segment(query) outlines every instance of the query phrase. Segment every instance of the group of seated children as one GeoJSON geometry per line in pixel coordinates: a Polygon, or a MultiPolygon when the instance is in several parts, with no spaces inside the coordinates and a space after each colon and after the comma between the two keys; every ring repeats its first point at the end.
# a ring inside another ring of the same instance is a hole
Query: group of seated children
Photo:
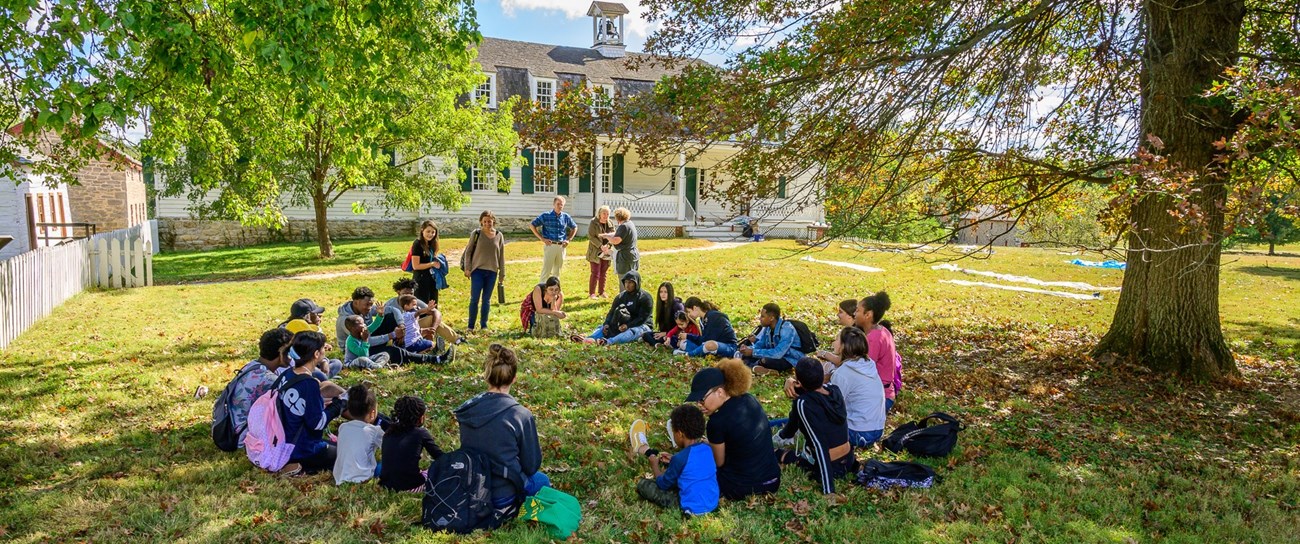
{"type": "MultiPolygon", "coordinates": [[[[295,446],[279,475],[288,476],[332,471],[336,484],[361,483],[376,478],[380,486],[393,491],[422,491],[428,471],[421,468],[423,458],[439,459],[443,452],[424,425],[428,408],[419,397],[402,396],[393,404],[390,418],[380,414],[376,394],[363,383],[344,391],[332,382],[318,380],[318,370],[326,361],[326,337],[318,331],[305,331],[290,335],[286,329],[278,328],[265,332],[259,346],[259,359],[250,363],[230,386],[229,412],[232,422],[243,436],[254,399],[274,392],[278,393],[276,410],[285,437],[295,446]],[[332,420],[343,418],[334,441],[328,431],[332,420]]],[[[491,482],[493,504],[499,522],[515,517],[524,499],[550,483],[540,470],[542,459],[535,417],[509,393],[518,375],[518,360],[513,350],[496,343],[490,346],[483,376],[489,388],[463,403],[453,413],[459,424],[461,446],[481,452],[500,465],[515,470],[524,478],[521,490],[509,478],[491,482]]]]}
{"type": "Polygon", "coordinates": [[[343,365],[352,368],[382,368],[391,364],[422,363],[445,364],[455,359],[455,348],[463,339],[444,322],[435,302],[427,303],[414,296],[415,282],[408,278],[404,278],[392,285],[397,295],[381,306],[375,303],[375,294],[368,287],[359,287],[353,291],[352,299],[340,306],[335,332],[345,349],[343,365]]]}

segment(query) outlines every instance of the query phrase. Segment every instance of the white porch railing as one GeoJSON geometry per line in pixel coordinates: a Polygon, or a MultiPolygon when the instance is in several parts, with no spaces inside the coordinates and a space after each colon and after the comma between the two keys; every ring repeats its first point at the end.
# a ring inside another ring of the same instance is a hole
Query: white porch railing
{"type": "Polygon", "coordinates": [[[613,194],[602,194],[599,205],[606,205],[613,209],[621,207],[627,208],[631,213],[634,220],[640,218],[669,219],[677,219],[681,204],[677,195],[666,195],[658,194],[642,196],[624,193],[617,193],[613,194]]]}

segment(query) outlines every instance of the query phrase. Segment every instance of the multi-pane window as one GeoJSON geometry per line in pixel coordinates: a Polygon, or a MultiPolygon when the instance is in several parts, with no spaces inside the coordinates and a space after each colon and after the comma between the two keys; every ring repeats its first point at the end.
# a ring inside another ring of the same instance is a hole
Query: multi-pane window
{"type": "Polygon", "coordinates": [[[602,157],[599,174],[600,188],[602,193],[612,193],[612,157],[607,155],[602,157]]]}
{"type": "Polygon", "coordinates": [[[555,79],[534,79],[533,94],[533,99],[542,109],[553,109],[555,96],[555,79]]]}
{"type": "Polygon", "coordinates": [[[491,191],[496,189],[496,181],[490,170],[481,169],[477,167],[470,167],[469,174],[471,178],[471,186],[473,191],[491,191]]]}
{"type": "Polygon", "coordinates": [[[612,85],[598,84],[591,84],[592,96],[592,102],[591,107],[593,114],[597,114],[607,112],[612,109],[615,89],[612,85]]]}
{"type": "Polygon", "coordinates": [[[668,191],[672,192],[676,191],[677,186],[677,182],[679,175],[679,167],[670,167],[670,174],[671,174],[668,186],[668,191]]]}
{"type": "Polygon", "coordinates": [[[557,160],[555,151],[541,151],[539,150],[534,152],[533,158],[534,182],[534,191],[539,193],[556,192],[557,166],[557,160]]]}
{"type": "Polygon", "coordinates": [[[473,99],[489,108],[496,108],[496,103],[495,82],[496,74],[485,74],[486,80],[474,89],[473,99]]]}

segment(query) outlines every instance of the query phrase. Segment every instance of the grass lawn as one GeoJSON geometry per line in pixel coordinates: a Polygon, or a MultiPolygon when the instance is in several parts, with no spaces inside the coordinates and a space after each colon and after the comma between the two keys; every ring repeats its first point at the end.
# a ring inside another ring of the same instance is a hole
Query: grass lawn
{"type": "MultiPolygon", "coordinates": [[[[724,506],[714,514],[690,520],[638,500],[633,485],[649,469],[625,458],[627,424],[638,416],[658,425],[687,392],[690,376],[706,361],[678,359],[637,346],[607,349],[520,337],[516,304],[533,282],[539,264],[519,264],[508,282],[509,307],[493,309],[491,337],[475,336],[454,364],[368,372],[346,371],[340,383],[373,382],[385,412],[399,395],[418,394],[430,404],[429,430],[445,449],[458,445],[450,410],[483,388],[480,363],[490,340],[517,347],[523,364],[515,395],[538,416],[546,473],[583,503],[582,541],[839,542],[1294,542],[1300,507],[1300,369],[1295,348],[1300,341],[1300,259],[1242,255],[1225,265],[1221,291],[1224,328],[1237,352],[1244,379],[1229,387],[1171,381],[1128,366],[1102,366],[1085,355],[1109,321],[1117,293],[1105,292],[1103,300],[1078,300],[939,283],[939,279],[995,280],[939,270],[913,256],[830,247],[814,256],[885,268],[885,273],[868,273],[790,258],[793,243],[776,241],[730,249],[649,256],[641,265],[650,288],[669,277],[680,296],[701,295],[718,303],[744,332],[761,304],[773,300],[826,335],[831,334],[834,302],[887,288],[907,381],[891,425],[942,409],[969,425],[951,457],[920,460],[935,466],[945,480],[931,490],[876,492],[839,482],[847,503],[828,505],[805,474],[787,467],[779,494],[724,506]]],[[[293,299],[311,296],[327,308],[326,323],[354,286],[365,282],[385,297],[398,271],[329,278],[168,286],[81,294],[31,329],[0,356],[0,538],[9,542],[455,542],[412,525],[419,516],[419,496],[384,493],[373,484],[336,488],[328,475],[286,480],[253,469],[242,455],[219,453],[207,438],[212,398],[241,364],[255,355],[258,334],[281,321],[293,299]],[[199,384],[213,389],[208,399],[192,399],[199,384]]],[[[258,276],[283,267],[293,273],[390,265],[406,241],[340,244],[340,258],[325,265],[310,257],[314,246],[302,245],[163,256],[171,279],[258,276]],[[350,261],[351,255],[386,254],[383,261],[350,261]]],[[[1000,249],[987,259],[959,261],[967,268],[1117,287],[1121,272],[1070,266],[1053,250],[1000,249]]],[[[607,301],[588,301],[571,288],[570,325],[588,331],[602,318],[607,301]]],[[[518,523],[462,541],[546,542],[544,530],[518,523]]],[[[790,407],[779,391],[781,377],[758,378],[754,391],[772,417],[783,417],[790,407]]],[[[463,326],[467,283],[458,275],[441,298],[450,320],[463,326]]],[[[569,263],[568,282],[585,280],[585,271],[569,263]]],[[[657,432],[651,445],[665,448],[667,439],[657,432]]]]}
{"type": "MultiPolygon", "coordinates": [[[[341,240],[335,242],[335,259],[320,259],[317,243],[313,242],[271,244],[244,248],[229,248],[206,251],[167,252],[157,255],[154,260],[154,275],[156,284],[167,284],[264,278],[317,273],[335,273],[368,270],[383,270],[398,271],[411,246],[412,238],[372,240],[341,240]]],[[[508,261],[542,258],[542,246],[529,234],[507,234],[506,257],[508,261]]],[[[637,242],[641,251],[652,251],[669,248],[709,245],[708,241],[693,239],[644,239],[637,242]]],[[[440,249],[454,265],[469,238],[442,237],[440,249]]],[[[569,257],[585,255],[586,237],[575,240],[568,252],[569,257]]]]}

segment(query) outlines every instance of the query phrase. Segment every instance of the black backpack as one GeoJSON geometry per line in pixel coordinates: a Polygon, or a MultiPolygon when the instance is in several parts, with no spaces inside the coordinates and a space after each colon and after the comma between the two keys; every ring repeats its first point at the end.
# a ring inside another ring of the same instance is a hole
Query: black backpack
{"type": "Polygon", "coordinates": [[[521,493],[523,488],[523,475],[493,461],[489,456],[475,450],[462,448],[442,455],[429,467],[422,504],[422,525],[431,530],[467,534],[479,529],[493,529],[500,526],[506,519],[498,516],[492,503],[491,490],[493,478],[500,477],[509,479],[521,493]]]}
{"type": "Polygon", "coordinates": [[[255,369],[255,365],[250,364],[247,368],[237,374],[235,378],[228,383],[222,393],[215,401],[212,414],[211,436],[214,443],[221,451],[232,452],[239,450],[240,440],[244,428],[236,428],[230,415],[230,402],[235,386],[250,372],[255,369]]]}
{"type": "Polygon", "coordinates": [[[898,453],[904,449],[916,457],[942,457],[948,455],[956,445],[958,432],[965,429],[956,419],[945,413],[935,412],[918,421],[910,422],[900,426],[882,441],[882,446],[892,452],[898,453]],[[930,419],[938,420],[940,424],[930,425],[930,419]]]}
{"type": "Polygon", "coordinates": [[[789,319],[788,321],[793,326],[797,333],[800,341],[800,346],[799,350],[806,354],[810,354],[815,352],[819,346],[819,342],[817,337],[810,329],[807,324],[799,320],[789,319]]]}
{"type": "Polygon", "coordinates": [[[856,480],[861,484],[870,488],[883,490],[894,488],[928,488],[942,480],[931,467],[923,464],[910,462],[884,462],[876,460],[867,460],[857,475],[856,480]]]}

